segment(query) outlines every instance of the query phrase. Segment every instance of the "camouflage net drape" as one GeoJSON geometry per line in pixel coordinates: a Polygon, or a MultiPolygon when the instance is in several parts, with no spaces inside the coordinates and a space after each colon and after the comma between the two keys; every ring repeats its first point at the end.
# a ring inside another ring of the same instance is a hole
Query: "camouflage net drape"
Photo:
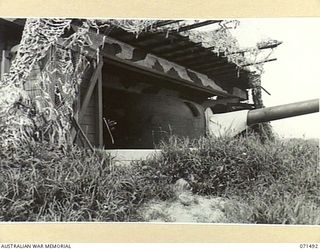
{"type": "Polygon", "coordinates": [[[27,19],[20,44],[15,58],[12,63],[9,73],[5,75],[4,79],[0,84],[0,134],[3,146],[11,145],[18,146],[31,139],[41,139],[45,138],[51,142],[61,145],[70,142],[71,117],[73,114],[72,106],[75,101],[82,75],[88,63],[85,56],[81,54],[82,48],[87,45],[90,45],[90,40],[87,34],[90,27],[89,23],[83,22],[82,26],[74,33],[66,38],[61,38],[67,29],[70,29],[71,19],[27,19]],[[31,93],[26,90],[31,73],[37,77],[32,83],[31,93]],[[75,57],[74,50],[80,51],[75,57]],[[33,95],[31,99],[30,93],[33,95]]]}
{"type": "Polygon", "coordinates": [[[19,48],[16,56],[11,65],[9,73],[5,75],[3,80],[0,84],[0,94],[1,98],[0,109],[0,114],[1,138],[3,145],[14,144],[18,144],[30,138],[34,132],[35,126],[34,122],[32,118],[35,114],[35,110],[27,93],[23,87],[36,63],[40,61],[46,54],[51,45],[55,44],[58,38],[70,24],[70,20],[52,19],[28,19],[26,22],[19,48]]]}

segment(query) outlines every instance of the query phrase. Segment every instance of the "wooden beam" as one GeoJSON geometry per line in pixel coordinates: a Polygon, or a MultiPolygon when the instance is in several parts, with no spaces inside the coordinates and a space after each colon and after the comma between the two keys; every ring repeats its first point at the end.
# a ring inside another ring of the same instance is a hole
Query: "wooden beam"
{"type": "Polygon", "coordinates": [[[103,148],[103,100],[102,83],[103,83],[102,78],[102,74],[100,70],[100,73],[98,77],[98,113],[99,111],[98,118],[98,136],[99,148],[103,148]]]}
{"type": "MultiPolygon", "coordinates": [[[[212,54],[208,54],[208,52],[204,51],[206,52],[199,52],[198,51],[197,56],[195,59],[194,57],[183,61],[181,63],[187,67],[191,67],[192,69],[192,66],[200,64],[204,62],[204,61],[207,62],[211,61],[212,62],[216,62],[225,61],[224,58],[213,57],[212,54]]],[[[178,59],[180,60],[181,57],[179,55],[178,59]]]]}
{"type": "Polygon", "coordinates": [[[156,28],[164,26],[175,23],[182,21],[183,20],[162,20],[164,21],[160,21],[153,25],[151,26],[154,28],[156,28]]]}
{"type": "Polygon", "coordinates": [[[164,57],[164,54],[169,53],[175,52],[178,51],[184,50],[192,48],[194,50],[195,50],[199,49],[202,44],[201,42],[197,43],[192,43],[188,42],[190,43],[180,46],[173,46],[169,49],[165,50],[166,51],[157,52],[158,55],[164,57]]]}
{"type": "Polygon", "coordinates": [[[174,52],[170,51],[172,52],[161,53],[160,55],[164,57],[174,57],[186,54],[187,53],[195,52],[195,51],[199,50],[203,50],[203,46],[202,48],[201,45],[203,43],[199,42],[201,43],[196,43],[195,46],[191,46],[185,47],[182,49],[175,50],[174,52]]]}
{"type": "MultiPolygon", "coordinates": [[[[193,54],[187,54],[187,55],[179,57],[180,58],[176,61],[178,62],[182,62],[182,63],[186,61],[193,61],[195,59],[195,55],[193,54]]],[[[201,52],[197,53],[196,57],[199,58],[201,56],[205,56],[210,54],[208,53],[213,53],[211,52],[206,50],[206,51],[201,52]]]]}
{"type": "Polygon", "coordinates": [[[98,81],[99,74],[101,74],[101,70],[103,65],[103,61],[101,57],[95,70],[94,71],[89,83],[87,93],[86,91],[85,97],[80,109],[79,114],[79,122],[82,119],[89,103],[94,89],[96,85],[97,79],[98,81]]]}
{"type": "MultiPolygon", "coordinates": [[[[208,71],[207,74],[209,74],[213,76],[213,77],[215,76],[226,75],[235,76],[233,77],[238,78],[237,76],[238,74],[236,70],[228,69],[224,69],[226,70],[216,71],[208,71]]],[[[241,73],[241,69],[239,69],[240,71],[241,73]]]]}
{"type": "MultiPolygon", "coordinates": [[[[158,22],[151,25],[147,27],[146,28],[145,30],[155,29],[171,24],[177,23],[181,21],[184,21],[182,20],[164,20],[162,21],[158,21],[158,22]]],[[[145,32],[144,34],[146,34],[145,32]]]]}
{"type": "Polygon", "coordinates": [[[203,72],[208,73],[219,74],[220,72],[231,71],[236,72],[236,71],[241,69],[242,68],[238,67],[234,64],[225,64],[225,65],[213,67],[208,66],[207,68],[203,68],[202,71],[203,72]]]}
{"type": "MultiPolygon", "coordinates": [[[[131,33],[120,36],[120,37],[118,36],[116,37],[127,43],[136,43],[145,41],[150,40],[154,37],[154,34],[149,32],[141,32],[138,36],[138,38],[135,34],[131,33]]],[[[158,32],[157,35],[165,37],[166,34],[163,32],[158,32]]]]}
{"type": "Polygon", "coordinates": [[[192,65],[188,64],[188,67],[191,67],[192,69],[199,70],[214,70],[227,65],[230,67],[230,63],[227,62],[227,60],[218,60],[220,61],[215,61],[207,63],[202,63],[204,64],[199,63],[195,65],[195,64],[192,65]]]}
{"type": "Polygon", "coordinates": [[[260,50],[267,49],[271,49],[275,48],[283,43],[282,41],[277,41],[274,43],[264,45],[260,45],[260,47],[258,44],[258,49],[260,50]]]}
{"type": "Polygon", "coordinates": [[[177,48],[190,45],[190,42],[188,41],[180,41],[178,42],[172,43],[165,45],[160,45],[150,50],[153,53],[157,53],[155,54],[162,53],[175,50],[175,48],[177,48]]]}
{"type": "Polygon", "coordinates": [[[241,67],[251,66],[257,64],[261,64],[273,61],[276,61],[278,59],[276,58],[271,58],[273,59],[269,59],[253,63],[245,64],[246,65],[241,65],[241,67]]]}
{"type": "Polygon", "coordinates": [[[181,42],[185,41],[190,42],[188,38],[186,37],[177,38],[169,35],[167,38],[164,38],[164,34],[160,35],[161,34],[154,34],[153,37],[155,36],[158,38],[147,39],[149,40],[143,40],[141,41],[140,39],[136,42],[133,43],[134,46],[145,47],[143,48],[147,51],[157,48],[161,46],[169,45],[173,45],[177,42],[181,42]]]}
{"type": "MultiPolygon", "coordinates": [[[[222,60],[226,59],[227,60],[224,56],[223,58],[223,53],[221,52],[220,51],[219,55],[214,51],[211,50],[215,47],[210,47],[206,48],[204,47],[200,47],[202,51],[198,52],[197,54],[197,58],[200,58],[200,60],[204,60],[205,58],[209,57],[209,60],[212,60],[212,58],[216,57],[217,60],[222,60]]],[[[194,55],[189,53],[190,54],[179,56],[179,61],[183,61],[183,63],[193,63],[195,60],[194,55]]]]}
{"type": "Polygon", "coordinates": [[[197,28],[205,26],[216,23],[219,23],[223,20],[206,20],[208,21],[204,21],[202,22],[196,23],[179,28],[177,32],[181,32],[186,31],[197,28]]]}
{"type": "MultiPolygon", "coordinates": [[[[277,40],[277,42],[270,44],[257,46],[257,47],[259,50],[272,49],[277,47],[278,46],[282,44],[282,42],[278,42],[277,40]]],[[[225,53],[227,55],[235,54],[239,54],[249,52],[252,50],[249,48],[246,49],[243,49],[238,51],[225,53]]]]}
{"type": "Polygon", "coordinates": [[[247,74],[244,74],[243,71],[240,71],[239,77],[237,74],[229,74],[217,75],[213,75],[214,78],[221,81],[225,82],[225,83],[238,81],[246,83],[245,82],[249,83],[248,82],[248,78],[247,74]]]}

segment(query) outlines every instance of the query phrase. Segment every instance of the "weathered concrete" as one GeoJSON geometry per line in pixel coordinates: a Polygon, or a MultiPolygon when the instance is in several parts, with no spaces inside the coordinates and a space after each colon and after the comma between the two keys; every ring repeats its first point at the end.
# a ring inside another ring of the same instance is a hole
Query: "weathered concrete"
{"type": "Polygon", "coordinates": [[[115,149],[113,150],[104,150],[105,153],[110,154],[113,159],[117,162],[126,164],[130,164],[132,161],[145,160],[158,155],[161,154],[161,150],[157,149],[146,149],[142,150],[136,149],[137,150],[125,149],[115,149]]]}

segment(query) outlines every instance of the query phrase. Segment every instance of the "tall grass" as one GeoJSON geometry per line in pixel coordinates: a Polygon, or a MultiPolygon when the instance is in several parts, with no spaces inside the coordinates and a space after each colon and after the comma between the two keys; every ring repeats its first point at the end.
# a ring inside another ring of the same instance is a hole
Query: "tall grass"
{"type": "Polygon", "coordinates": [[[115,168],[110,157],[75,147],[71,147],[67,150],[47,143],[30,142],[28,148],[1,148],[0,155],[0,221],[134,221],[139,220],[136,214],[137,208],[144,202],[156,197],[163,199],[170,198],[170,189],[166,184],[162,184],[160,179],[152,172],[142,171],[140,166],[128,168],[120,166],[115,168]]]}
{"type": "Polygon", "coordinates": [[[110,156],[76,147],[62,148],[46,143],[30,142],[26,148],[8,148],[0,147],[0,221],[141,221],[138,211],[143,204],[155,198],[165,200],[174,199],[173,184],[181,177],[188,182],[194,194],[224,197],[227,201],[223,209],[229,222],[242,223],[303,224],[320,224],[320,186],[319,145],[304,140],[268,141],[262,142],[254,136],[232,138],[204,138],[193,141],[171,137],[168,143],[163,144],[161,155],[145,161],[136,162],[129,167],[115,166],[110,156]]]}
{"type": "Polygon", "coordinates": [[[249,136],[249,137],[200,139],[195,141],[181,140],[175,137],[171,138],[168,144],[163,145],[163,153],[161,157],[149,163],[155,168],[159,168],[163,174],[167,175],[171,183],[182,177],[189,182],[194,193],[202,195],[211,195],[229,198],[229,202],[225,209],[230,222],[286,224],[320,224],[320,183],[319,150],[319,144],[300,139],[285,141],[277,140],[261,142],[257,137],[249,136]]]}

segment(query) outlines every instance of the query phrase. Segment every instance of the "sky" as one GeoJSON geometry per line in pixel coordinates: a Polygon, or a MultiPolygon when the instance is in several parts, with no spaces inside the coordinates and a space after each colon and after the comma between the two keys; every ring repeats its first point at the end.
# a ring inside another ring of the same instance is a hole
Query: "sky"
{"type": "MultiPolygon", "coordinates": [[[[240,19],[240,26],[232,31],[239,41],[240,45],[244,47],[254,46],[258,42],[266,38],[276,39],[284,43],[276,48],[270,58],[276,57],[277,61],[266,63],[264,67],[265,71],[262,77],[262,85],[267,91],[271,93],[271,96],[263,92],[263,97],[264,105],[268,107],[278,105],[318,98],[319,98],[320,88],[320,18],[260,18],[256,19],[240,19]]],[[[302,138],[320,138],[320,117],[319,113],[316,113],[270,122],[275,131],[280,137],[289,138],[295,137],[302,138]]]]}

